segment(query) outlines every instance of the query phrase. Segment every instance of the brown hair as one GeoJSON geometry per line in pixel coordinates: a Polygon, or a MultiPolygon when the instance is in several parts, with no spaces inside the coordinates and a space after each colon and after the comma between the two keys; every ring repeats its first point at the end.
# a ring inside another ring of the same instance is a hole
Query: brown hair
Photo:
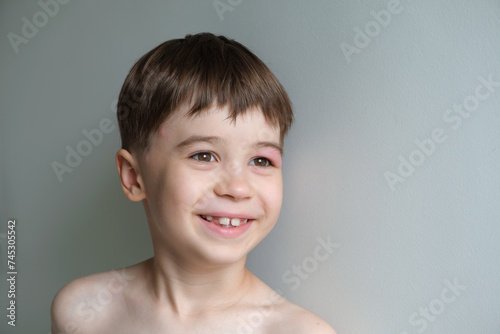
{"type": "Polygon", "coordinates": [[[140,58],[130,71],[121,89],[117,107],[117,113],[123,149],[147,152],[150,136],[156,132],[169,115],[182,105],[186,104],[192,106],[187,115],[194,116],[199,112],[206,110],[214,105],[221,107],[228,106],[231,118],[235,121],[237,116],[245,112],[251,107],[260,107],[267,121],[279,128],[282,142],[293,120],[291,101],[283,87],[264,63],[246,47],[236,41],[208,33],[202,33],[194,35],[188,35],[183,39],[175,39],[163,43],[153,49],[140,58]]]}

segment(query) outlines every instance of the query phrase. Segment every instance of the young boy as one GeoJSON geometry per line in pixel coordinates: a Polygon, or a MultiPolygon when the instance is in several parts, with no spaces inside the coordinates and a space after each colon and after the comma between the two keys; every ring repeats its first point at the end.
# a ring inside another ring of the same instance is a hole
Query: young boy
{"type": "Polygon", "coordinates": [[[92,275],[71,282],[56,295],[52,307],[52,333],[218,333],[278,333],[331,334],[335,331],[322,319],[282,298],[244,267],[247,255],[270,231],[278,219],[282,200],[282,150],[284,137],[293,119],[291,103],[283,87],[261,60],[238,42],[207,33],[203,33],[165,42],[147,53],[133,66],[122,87],[118,105],[118,117],[123,147],[116,153],[116,164],[124,193],[131,201],[141,201],[145,209],[154,249],[154,258],[121,270],[92,275]]]}

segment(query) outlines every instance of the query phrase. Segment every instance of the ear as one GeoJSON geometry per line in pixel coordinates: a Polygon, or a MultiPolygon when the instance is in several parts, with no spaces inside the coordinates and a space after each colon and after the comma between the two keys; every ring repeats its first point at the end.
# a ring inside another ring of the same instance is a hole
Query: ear
{"type": "Polygon", "coordinates": [[[140,201],[146,198],[144,182],[141,176],[138,162],[131,153],[123,149],[121,149],[117,152],[115,160],[122,188],[126,196],[132,201],[140,201]]]}

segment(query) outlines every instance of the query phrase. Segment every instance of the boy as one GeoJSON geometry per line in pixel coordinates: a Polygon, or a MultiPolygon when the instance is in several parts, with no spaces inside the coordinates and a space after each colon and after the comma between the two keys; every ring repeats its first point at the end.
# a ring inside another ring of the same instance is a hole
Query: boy
{"type": "Polygon", "coordinates": [[[118,106],[118,116],[122,145],[116,156],[116,164],[123,191],[130,200],[143,202],[154,248],[154,258],[121,270],[92,275],[71,282],[55,296],[52,307],[52,333],[262,333],[306,333],[331,334],[335,331],[322,319],[282,298],[244,267],[247,255],[270,231],[278,218],[282,200],[282,186],[281,157],[284,137],[293,119],[291,104],[285,90],[263,62],[241,44],[226,37],[203,33],[163,43],[143,56],[132,68],[121,89],[118,106]]]}

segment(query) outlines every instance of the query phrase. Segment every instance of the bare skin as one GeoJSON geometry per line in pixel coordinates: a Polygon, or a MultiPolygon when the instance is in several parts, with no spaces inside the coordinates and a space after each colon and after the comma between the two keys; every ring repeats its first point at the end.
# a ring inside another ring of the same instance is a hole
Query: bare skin
{"type": "Polygon", "coordinates": [[[143,202],[153,242],[155,257],[125,269],[88,276],[71,282],[56,295],[52,307],[52,334],[73,333],[208,333],[226,334],[251,333],[300,333],[335,334],[334,330],[321,318],[281,297],[249,271],[245,266],[247,255],[270,231],[278,219],[282,198],[281,149],[279,130],[268,124],[259,109],[250,110],[232,123],[225,108],[213,108],[208,112],[189,119],[181,110],[170,117],[152,139],[150,149],[145,156],[138,156],[125,150],[118,151],[116,161],[122,187],[129,200],[143,202]],[[224,220],[224,216],[242,222],[239,227],[221,227],[215,223],[224,220]],[[228,236],[228,230],[241,232],[228,236]]]}
{"type": "Polygon", "coordinates": [[[59,292],[53,305],[52,314],[52,334],[89,333],[132,333],[136,334],[173,333],[197,334],[202,333],[232,334],[249,333],[258,334],[301,333],[334,334],[335,332],[327,323],[312,313],[288,301],[279,295],[246,269],[242,277],[244,281],[237,284],[241,289],[229,298],[219,298],[210,292],[210,286],[198,286],[200,293],[210,295],[213,300],[212,306],[205,309],[197,309],[191,313],[176,312],[167,302],[158,299],[152,288],[155,284],[153,278],[154,258],[120,271],[100,273],[73,281],[59,292]],[[122,275],[122,282],[118,279],[117,272],[122,275]]]}

